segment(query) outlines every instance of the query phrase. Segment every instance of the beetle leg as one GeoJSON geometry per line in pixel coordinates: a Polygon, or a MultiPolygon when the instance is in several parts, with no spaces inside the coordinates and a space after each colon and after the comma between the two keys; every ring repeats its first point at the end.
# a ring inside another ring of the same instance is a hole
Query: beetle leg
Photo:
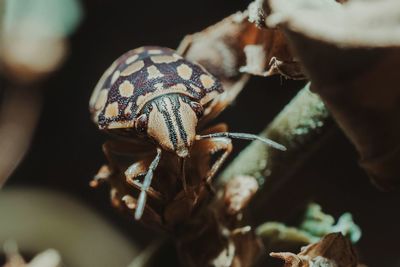
{"type": "Polygon", "coordinates": [[[182,184],[185,194],[188,194],[189,192],[186,178],[185,165],[185,158],[180,158],[180,164],[181,166],[180,171],[181,169],[180,173],[182,181],[182,184]]]}
{"type": "Polygon", "coordinates": [[[128,156],[134,158],[140,157],[140,159],[144,158],[145,156],[149,156],[154,154],[153,150],[154,146],[145,145],[141,145],[136,143],[126,141],[121,139],[122,140],[110,140],[106,141],[103,145],[103,151],[106,157],[109,161],[118,165],[118,160],[115,158],[118,156],[128,156]]]}
{"type": "Polygon", "coordinates": [[[89,185],[94,188],[95,187],[99,186],[99,184],[109,179],[112,174],[112,170],[117,167],[117,163],[113,156],[112,151],[110,147],[110,143],[108,140],[107,142],[103,144],[102,148],[105,156],[109,164],[109,165],[105,164],[101,166],[98,172],[93,178],[90,182],[89,185]]]}
{"type": "Polygon", "coordinates": [[[157,154],[153,161],[152,161],[146,174],[142,185],[140,189],[141,190],[137,203],[137,207],[135,211],[135,219],[138,220],[140,219],[143,213],[146,201],[147,195],[146,193],[151,184],[151,183],[153,176],[154,171],[158,165],[159,161],[160,161],[161,155],[162,150],[159,148],[157,148],[157,154]]]}
{"type": "Polygon", "coordinates": [[[145,175],[147,171],[148,164],[146,161],[142,160],[142,161],[135,162],[135,163],[128,167],[126,171],[125,170],[125,175],[127,179],[128,182],[130,182],[134,180],[141,175],[145,175]]]}
{"type": "Polygon", "coordinates": [[[112,187],[110,191],[110,195],[111,203],[114,207],[120,208],[121,206],[121,198],[119,194],[118,189],[114,187],[112,187]]]}
{"type": "MultiPolygon", "coordinates": [[[[137,199],[130,195],[126,195],[122,197],[122,201],[123,201],[128,209],[135,210],[137,209],[138,202],[137,199]]],[[[158,214],[158,213],[148,206],[145,207],[145,212],[151,219],[151,221],[156,222],[160,225],[162,225],[162,219],[158,214]]]]}
{"type": "MultiPolygon", "coordinates": [[[[143,186],[143,184],[139,182],[137,178],[140,176],[142,176],[146,175],[148,166],[148,162],[147,164],[146,161],[142,160],[137,162],[133,164],[125,171],[126,181],[131,185],[140,191],[143,186]]],[[[149,196],[158,200],[162,201],[163,199],[162,195],[151,187],[149,187],[146,192],[149,196]]]]}
{"type": "Polygon", "coordinates": [[[111,175],[111,171],[108,165],[102,165],[98,172],[90,182],[90,186],[94,188],[98,186],[101,183],[107,180],[108,180],[111,175]]]}
{"type": "MultiPolygon", "coordinates": [[[[124,142],[113,140],[109,140],[103,144],[103,150],[106,157],[110,165],[111,172],[115,168],[121,168],[115,155],[130,155],[135,152],[135,147],[131,144],[124,142]]],[[[146,180],[147,174],[145,174],[150,172],[151,165],[148,161],[144,160],[135,163],[129,166],[125,172],[126,180],[132,186],[141,191],[141,196],[146,180]],[[136,178],[141,175],[145,175],[145,178],[143,184],[139,182],[136,178]],[[150,171],[147,171],[148,167],[150,171]]],[[[145,190],[149,196],[158,200],[163,200],[162,194],[151,188],[149,184],[145,190]]],[[[151,172],[151,177],[153,174],[153,172],[156,166],[151,172]]],[[[146,203],[138,203],[143,205],[146,203]]],[[[111,175],[112,173],[107,174],[111,175]]]]}
{"type": "MultiPolygon", "coordinates": [[[[117,161],[115,158],[112,147],[111,146],[112,143],[109,141],[108,141],[104,143],[102,147],[103,152],[107,160],[110,165],[111,169],[113,169],[117,167],[118,166],[117,161]]],[[[111,170],[110,173],[111,175],[111,170]]]]}
{"type": "Polygon", "coordinates": [[[219,157],[214,163],[208,171],[204,179],[205,183],[209,185],[211,184],[211,180],[214,176],[215,174],[220,168],[231,152],[232,150],[232,144],[230,139],[228,138],[211,138],[202,142],[201,147],[205,149],[205,151],[209,151],[209,153],[210,159],[213,154],[214,154],[221,151],[224,152],[219,157]]]}

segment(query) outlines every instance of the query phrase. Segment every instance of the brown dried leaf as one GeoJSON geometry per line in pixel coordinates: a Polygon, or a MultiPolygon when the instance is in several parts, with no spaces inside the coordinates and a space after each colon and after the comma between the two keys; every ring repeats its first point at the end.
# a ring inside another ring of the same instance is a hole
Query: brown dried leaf
{"type": "Polygon", "coordinates": [[[185,225],[185,229],[181,231],[178,240],[178,251],[181,259],[185,266],[201,267],[205,266],[224,267],[250,267],[257,257],[261,254],[262,243],[254,233],[250,226],[243,226],[242,217],[240,213],[246,206],[256,191],[258,186],[254,178],[243,176],[239,176],[230,180],[225,187],[221,189],[216,200],[210,204],[209,209],[204,209],[202,213],[197,216],[185,225]]]}
{"type": "Polygon", "coordinates": [[[220,22],[198,33],[186,36],[180,45],[178,51],[190,60],[197,61],[221,80],[227,90],[240,80],[242,73],[247,73],[262,76],[268,76],[280,74],[288,78],[297,79],[304,77],[301,72],[296,60],[293,57],[290,52],[285,38],[280,30],[274,29],[259,28],[248,20],[249,18],[247,10],[246,12],[239,12],[226,18],[220,22]],[[286,64],[293,65],[286,68],[286,64]]]}
{"type": "Polygon", "coordinates": [[[267,24],[272,27],[280,27],[289,39],[294,52],[301,61],[305,71],[311,80],[313,90],[320,95],[338,124],[356,147],[360,154],[360,164],[379,187],[386,190],[394,189],[400,186],[400,169],[398,165],[400,158],[400,126],[398,122],[400,115],[400,92],[398,88],[398,71],[400,64],[400,2],[396,0],[372,1],[365,1],[353,0],[341,5],[332,0],[293,0],[289,1],[269,0],[271,13],[267,20],[267,24]]]}
{"type": "Polygon", "coordinates": [[[257,27],[262,28],[266,28],[266,18],[270,13],[269,5],[268,1],[262,0],[256,0],[251,3],[250,4],[248,8],[249,14],[249,21],[256,24],[257,27]]]}
{"type": "Polygon", "coordinates": [[[333,267],[354,267],[361,266],[358,262],[358,258],[349,240],[339,233],[333,233],[327,235],[319,242],[304,247],[298,255],[289,252],[273,253],[269,254],[273,257],[279,258],[285,261],[285,267],[306,267],[310,266],[333,267]]]}
{"type": "MultiPolygon", "coordinates": [[[[307,35],[311,39],[319,40],[337,45],[341,47],[381,47],[398,46],[400,43],[400,31],[398,18],[400,14],[400,2],[396,0],[370,1],[353,0],[343,4],[340,4],[333,0],[294,0],[290,1],[270,0],[264,2],[269,2],[268,9],[271,9],[271,13],[266,22],[269,27],[275,27],[277,26],[307,35]]],[[[310,52],[314,50],[310,47],[308,47],[310,52]]]]}
{"type": "Polygon", "coordinates": [[[249,176],[240,175],[233,178],[225,185],[224,197],[224,201],[226,206],[226,212],[231,215],[234,215],[240,212],[247,205],[258,189],[258,183],[253,177],[249,176]]]}

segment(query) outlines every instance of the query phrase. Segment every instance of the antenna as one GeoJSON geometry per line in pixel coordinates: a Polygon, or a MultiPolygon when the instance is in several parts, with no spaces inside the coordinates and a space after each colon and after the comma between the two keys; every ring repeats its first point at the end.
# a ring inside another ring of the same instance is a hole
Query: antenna
{"type": "Polygon", "coordinates": [[[138,200],[137,205],[134,216],[136,220],[140,220],[143,214],[145,205],[146,203],[147,193],[146,193],[150,186],[153,177],[154,171],[157,167],[161,157],[161,152],[163,151],[159,148],[157,148],[157,154],[153,161],[152,161],[146,174],[140,190],[140,194],[138,200]]]}
{"type": "Polygon", "coordinates": [[[196,140],[206,139],[210,138],[221,137],[225,137],[235,139],[253,140],[257,140],[262,142],[274,148],[283,151],[287,151],[286,147],[278,143],[267,138],[261,137],[257,135],[245,133],[237,133],[225,132],[221,132],[219,133],[215,133],[204,135],[198,135],[196,136],[196,140]]]}

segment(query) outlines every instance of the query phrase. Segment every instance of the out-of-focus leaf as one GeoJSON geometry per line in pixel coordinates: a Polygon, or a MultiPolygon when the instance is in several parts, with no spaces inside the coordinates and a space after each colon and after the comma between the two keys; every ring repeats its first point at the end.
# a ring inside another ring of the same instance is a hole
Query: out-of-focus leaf
{"type": "Polygon", "coordinates": [[[396,0],[368,1],[354,0],[341,4],[331,0],[271,0],[266,2],[270,13],[266,20],[267,25],[271,27],[279,27],[286,35],[296,56],[301,60],[304,70],[311,81],[313,91],[319,94],[326,104],[333,117],[344,132],[356,147],[360,155],[360,164],[369,175],[374,183],[382,189],[389,191],[400,187],[400,170],[398,162],[400,161],[400,129],[399,125],[400,109],[400,92],[398,88],[398,71],[400,67],[400,2],[396,0]]]}
{"type": "Polygon", "coordinates": [[[328,235],[327,235],[320,241],[303,248],[301,252],[297,255],[289,252],[271,253],[270,255],[273,257],[279,258],[285,261],[285,267],[308,267],[312,266],[331,267],[359,267],[358,258],[349,240],[339,233],[333,233],[328,235]]]}

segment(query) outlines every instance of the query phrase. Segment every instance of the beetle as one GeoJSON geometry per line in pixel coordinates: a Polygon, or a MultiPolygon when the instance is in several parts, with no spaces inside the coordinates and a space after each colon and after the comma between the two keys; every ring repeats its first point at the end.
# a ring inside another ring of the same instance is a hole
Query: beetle
{"type": "MultiPolygon", "coordinates": [[[[155,171],[163,153],[172,154],[179,158],[181,166],[181,178],[184,190],[188,190],[184,172],[185,161],[191,154],[191,149],[194,143],[200,140],[210,139],[209,148],[211,153],[218,151],[223,152],[211,167],[204,180],[208,184],[231,151],[231,138],[254,140],[259,140],[277,149],[285,150],[285,147],[271,140],[251,134],[225,132],[227,131],[214,132],[202,135],[198,134],[203,128],[205,124],[220,113],[230,102],[228,95],[230,91],[225,91],[220,81],[197,63],[190,62],[171,49],[160,47],[141,47],[127,52],[113,62],[100,79],[95,88],[90,99],[89,106],[93,121],[98,125],[99,129],[105,131],[122,142],[118,149],[108,141],[102,146],[107,157],[112,161],[114,152],[127,153],[144,152],[155,153],[154,159],[149,163],[141,161],[135,162],[127,168],[125,174],[130,180],[139,176],[146,168],[146,172],[143,182],[139,186],[140,192],[135,213],[135,219],[139,220],[142,216],[147,196],[155,171]],[[124,142],[136,148],[124,152],[124,142]]],[[[216,127],[221,131],[227,127],[216,127]]]]}

